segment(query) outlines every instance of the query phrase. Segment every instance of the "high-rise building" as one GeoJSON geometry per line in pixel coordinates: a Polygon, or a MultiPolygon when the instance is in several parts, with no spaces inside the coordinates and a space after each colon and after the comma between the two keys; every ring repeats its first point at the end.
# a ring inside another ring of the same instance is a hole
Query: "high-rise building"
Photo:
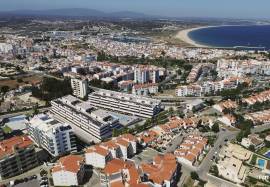
{"type": "Polygon", "coordinates": [[[86,80],[84,80],[73,78],[71,80],[71,86],[73,90],[73,95],[80,98],[85,98],[87,96],[88,92],[88,81],[86,80]]]}
{"type": "Polygon", "coordinates": [[[39,165],[38,161],[37,156],[33,142],[26,136],[16,136],[9,139],[4,140],[0,142],[0,180],[6,179],[23,173],[39,165]]]}
{"type": "Polygon", "coordinates": [[[101,110],[97,110],[87,102],[84,102],[70,95],[54,100],[51,103],[52,106],[51,111],[55,117],[61,121],[70,124],[75,131],[75,133],[78,137],[84,141],[89,142],[99,142],[104,139],[108,138],[112,136],[112,129],[116,128],[120,128],[119,119],[109,114],[105,111],[101,110]]]}
{"type": "Polygon", "coordinates": [[[99,91],[91,93],[88,97],[89,99],[89,103],[93,106],[100,108],[106,109],[122,113],[136,116],[146,118],[150,118],[154,116],[160,112],[161,108],[161,101],[155,99],[139,96],[112,91],[108,90],[104,90],[100,89],[99,91]]]}
{"type": "Polygon", "coordinates": [[[44,149],[49,152],[52,156],[56,157],[65,154],[69,152],[77,151],[76,141],[76,137],[70,125],[61,123],[49,116],[45,114],[40,114],[35,116],[26,123],[28,131],[29,134],[32,140],[40,147],[44,149]]]}
{"type": "Polygon", "coordinates": [[[141,67],[137,68],[134,71],[134,82],[143,84],[149,82],[150,78],[150,74],[149,70],[145,68],[139,68],[141,67]]]}

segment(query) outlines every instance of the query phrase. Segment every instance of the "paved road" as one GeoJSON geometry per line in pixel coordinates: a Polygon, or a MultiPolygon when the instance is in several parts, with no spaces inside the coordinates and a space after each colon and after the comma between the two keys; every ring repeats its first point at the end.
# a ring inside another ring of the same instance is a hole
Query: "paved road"
{"type": "Polygon", "coordinates": [[[176,150],[177,146],[179,146],[183,140],[184,136],[185,133],[182,131],[180,132],[179,133],[176,137],[175,137],[171,143],[172,145],[168,147],[167,146],[166,152],[169,153],[174,152],[176,150]],[[181,133],[183,133],[182,137],[181,134],[181,133]]]}
{"type": "Polygon", "coordinates": [[[225,139],[228,139],[229,141],[235,138],[239,131],[221,131],[218,135],[218,137],[215,143],[213,148],[211,148],[211,149],[206,156],[200,165],[197,170],[197,172],[201,179],[206,180],[207,180],[207,175],[206,175],[210,169],[211,165],[212,165],[212,161],[211,160],[213,156],[214,156],[216,152],[219,153],[220,151],[220,145],[222,145],[222,147],[225,143],[225,139]]]}
{"type": "Polygon", "coordinates": [[[254,127],[251,131],[253,133],[258,133],[263,131],[266,130],[270,129],[270,123],[265,123],[265,124],[254,127]]]}
{"type": "Polygon", "coordinates": [[[215,100],[216,99],[222,99],[222,97],[220,96],[210,96],[194,97],[178,97],[171,95],[161,95],[157,96],[153,96],[153,98],[162,100],[175,101],[189,100],[200,99],[208,99],[210,98],[215,100]]]}
{"type": "MultiPolygon", "coordinates": [[[[29,109],[29,110],[19,112],[13,113],[8,114],[0,115],[0,119],[3,118],[1,119],[5,118],[9,118],[14,117],[20,115],[26,114],[33,109],[29,109]]],[[[46,111],[50,109],[50,107],[45,107],[47,108],[43,108],[37,109],[41,112],[42,112],[46,111]]]]}
{"type": "Polygon", "coordinates": [[[190,176],[190,172],[194,171],[198,173],[199,177],[204,180],[207,181],[208,177],[207,178],[207,173],[208,173],[212,164],[211,158],[215,155],[215,152],[219,152],[220,150],[219,146],[225,144],[225,139],[231,140],[234,139],[239,131],[221,131],[218,135],[218,137],[214,145],[203,160],[199,167],[195,167],[190,165],[184,164],[182,164],[182,173],[178,186],[182,186],[187,178],[190,176]]]}

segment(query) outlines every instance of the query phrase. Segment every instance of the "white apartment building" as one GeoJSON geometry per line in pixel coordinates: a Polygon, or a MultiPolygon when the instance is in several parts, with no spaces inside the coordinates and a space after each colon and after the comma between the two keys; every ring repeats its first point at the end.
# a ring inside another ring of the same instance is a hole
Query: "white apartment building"
{"type": "Polygon", "coordinates": [[[10,44],[6,43],[0,43],[0,52],[6,53],[10,52],[13,48],[14,47],[10,44]]]}
{"type": "Polygon", "coordinates": [[[223,59],[219,59],[217,63],[217,68],[216,68],[219,77],[228,78],[226,77],[236,76],[240,77],[246,74],[253,74],[270,75],[270,61],[247,60],[241,60],[243,61],[237,60],[233,60],[223,59]]]}
{"type": "Polygon", "coordinates": [[[137,152],[137,141],[135,137],[133,135],[129,134],[125,134],[106,142],[104,142],[98,145],[92,146],[86,149],[85,154],[86,163],[87,165],[91,165],[97,168],[105,168],[106,164],[113,159],[117,158],[126,159],[130,158],[136,154],[137,152]]]}
{"type": "Polygon", "coordinates": [[[104,169],[106,165],[109,161],[113,159],[113,157],[110,151],[106,149],[101,146],[97,145],[91,147],[87,149],[86,149],[85,153],[85,157],[86,163],[87,165],[91,165],[97,168],[99,168],[104,169]]]}
{"type": "Polygon", "coordinates": [[[176,96],[182,97],[187,96],[202,96],[202,87],[198,85],[189,85],[187,86],[180,86],[176,88],[176,96]]]}
{"type": "Polygon", "coordinates": [[[75,134],[74,133],[70,125],[61,123],[56,120],[45,114],[40,114],[33,117],[33,118],[26,122],[28,133],[29,134],[31,139],[35,142],[35,144],[44,149],[48,151],[51,155],[55,157],[60,156],[66,153],[74,151],[77,151],[76,140],[75,134]]]}
{"type": "Polygon", "coordinates": [[[110,115],[105,112],[93,112],[97,110],[91,105],[87,102],[84,102],[70,95],[57,99],[51,102],[52,106],[51,111],[54,115],[57,118],[61,121],[66,122],[70,124],[74,130],[76,135],[81,139],[89,143],[93,141],[95,142],[99,142],[104,139],[111,137],[113,128],[120,128],[119,119],[114,116],[110,115]]]}
{"type": "Polygon", "coordinates": [[[58,163],[53,167],[51,171],[53,180],[54,186],[78,186],[82,184],[84,176],[85,171],[84,168],[84,160],[81,156],[77,155],[69,155],[59,159],[58,163]]]}
{"type": "Polygon", "coordinates": [[[75,95],[77,97],[81,98],[85,98],[87,96],[88,92],[88,82],[87,80],[83,80],[72,78],[71,81],[71,86],[73,91],[73,95],[75,95]]]}
{"type": "Polygon", "coordinates": [[[148,69],[140,68],[136,68],[134,71],[134,82],[137,83],[141,83],[143,84],[149,82],[150,78],[150,73],[148,69]]]}
{"type": "Polygon", "coordinates": [[[154,94],[158,93],[158,84],[150,83],[148,84],[142,84],[134,85],[132,89],[132,93],[133,95],[148,96],[150,94],[154,94]]]}
{"type": "Polygon", "coordinates": [[[94,106],[98,108],[101,108],[110,110],[118,112],[132,115],[145,118],[149,118],[159,113],[161,109],[161,101],[155,99],[138,96],[107,90],[102,90],[100,89],[99,91],[89,94],[89,103],[94,106]]]}
{"type": "Polygon", "coordinates": [[[152,83],[156,83],[158,82],[161,75],[163,75],[165,70],[160,68],[158,68],[154,66],[139,66],[134,68],[134,82],[142,84],[151,82],[152,83]]]}

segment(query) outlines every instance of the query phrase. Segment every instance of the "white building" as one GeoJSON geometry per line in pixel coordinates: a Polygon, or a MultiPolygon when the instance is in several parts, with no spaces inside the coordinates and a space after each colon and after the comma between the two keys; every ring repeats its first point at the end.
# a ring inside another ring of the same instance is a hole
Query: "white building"
{"type": "Polygon", "coordinates": [[[134,95],[147,96],[151,94],[155,94],[158,93],[158,84],[150,83],[148,84],[142,84],[134,85],[132,89],[132,94],[134,95]]]}
{"type": "Polygon", "coordinates": [[[87,165],[91,165],[97,168],[105,168],[106,164],[113,159],[117,158],[126,159],[130,158],[136,154],[137,152],[137,141],[135,137],[133,135],[129,134],[125,134],[106,142],[104,142],[98,145],[92,146],[86,149],[85,154],[86,163],[87,165]]]}
{"type": "Polygon", "coordinates": [[[132,115],[141,117],[145,118],[149,118],[159,113],[161,109],[161,101],[159,100],[143,97],[139,96],[135,96],[131,94],[127,94],[108,90],[102,90],[100,89],[99,91],[89,94],[89,103],[94,106],[98,108],[101,108],[132,115]]]}
{"type": "Polygon", "coordinates": [[[82,183],[85,171],[84,168],[84,160],[81,156],[75,155],[71,155],[64,157],[60,158],[59,162],[52,168],[52,175],[54,186],[78,186],[82,183]]]}
{"type": "Polygon", "coordinates": [[[10,52],[13,48],[14,47],[10,44],[4,43],[0,43],[0,52],[6,53],[10,52]]]}
{"type": "Polygon", "coordinates": [[[62,121],[70,124],[74,130],[76,135],[83,140],[89,143],[93,141],[95,142],[99,142],[104,139],[111,137],[113,128],[120,128],[119,119],[102,111],[98,112],[93,112],[97,110],[87,102],[84,102],[70,95],[57,99],[51,102],[52,108],[51,106],[51,111],[55,117],[62,121]]]}
{"type": "Polygon", "coordinates": [[[98,145],[96,145],[91,147],[87,149],[86,148],[85,155],[85,160],[87,165],[91,165],[97,168],[99,168],[104,169],[107,163],[113,158],[111,152],[108,150],[98,145]]]}
{"type": "Polygon", "coordinates": [[[61,123],[57,121],[49,116],[44,114],[40,114],[33,117],[33,118],[26,122],[28,133],[33,141],[40,147],[48,151],[52,156],[56,157],[72,151],[77,151],[76,142],[76,138],[74,134],[73,130],[70,125],[61,123]]]}
{"type": "Polygon", "coordinates": [[[247,148],[249,148],[249,146],[253,145],[256,151],[257,150],[261,148],[264,147],[265,143],[264,145],[264,141],[263,139],[258,136],[260,135],[254,134],[249,134],[247,138],[243,138],[241,142],[241,146],[242,145],[247,148]]]}
{"type": "Polygon", "coordinates": [[[202,87],[199,85],[189,85],[187,86],[180,86],[176,88],[176,96],[182,97],[189,96],[202,96],[202,87]]]}
{"type": "Polygon", "coordinates": [[[73,91],[73,95],[75,95],[77,97],[81,98],[85,98],[87,96],[88,92],[88,82],[87,80],[73,79],[75,78],[71,79],[71,86],[73,91]]]}
{"type": "Polygon", "coordinates": [[[134,71],[134,82],[137,83],[141,83],[143,84],[149,82],[150,78],[150,73],[148,69],[142,68],[136,68],[134,71]]]}

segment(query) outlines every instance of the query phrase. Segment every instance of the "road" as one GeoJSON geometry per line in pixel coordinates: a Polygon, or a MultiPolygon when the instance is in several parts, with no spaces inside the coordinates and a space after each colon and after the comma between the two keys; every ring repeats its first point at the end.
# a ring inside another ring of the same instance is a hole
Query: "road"
{"type": "MultiPolygon", "coordinates": [[[[8,114],[0,115],[0,119],[7,118],[9,118],[21,115],[26,114],[30,111],[33,109],[31,109],[29,110],[18,112],[8,114]]],[[[49,110],[50,107],[45,107],[47,108],[43,108],[37,109],[41,112],[43,112],[49,110]]]]}
{"type": "Polygon", "coordinates": [[[182,164],[182,173],[178,186],[182,186],[187,178],[189,177],[191,172],[194,171],[198,173],[199,177],[203,180],[207,181],[208,179],[207,174],[209,171],[212,164],[211,158],[215,155],[215,152],[220,152],[220,145],[224,145],[225,143],[225,139],[231,140],[234,139],[239,131],[231,131],[225,130],[227,131],[223,131],[219,132],[218,137],[214,145],[205,157],[199,167],[197,167],[185,164],[182,164]]]}
{"type": "Polygon", "coordinates": [[[207,96],[197,97],[178,97],[171,95],[160,95],[158,96],[153,96],[154,99],[158,99],[164,101],[172,101],[170,102],[174,101],[177,102],[185,100],[203,99],[210,99],[210,98],[215,100],[219,100],[223,98],[220,96],[213,96],[205,97],[207,96]]]}
{"type": "Polygon", "coordinates": [[[251,130],[252,133],[258,133],[263,131],[266,130],[270,129],[270,123],[265,123],[265,124],[257,126],[252,129],[251,130]]]}

